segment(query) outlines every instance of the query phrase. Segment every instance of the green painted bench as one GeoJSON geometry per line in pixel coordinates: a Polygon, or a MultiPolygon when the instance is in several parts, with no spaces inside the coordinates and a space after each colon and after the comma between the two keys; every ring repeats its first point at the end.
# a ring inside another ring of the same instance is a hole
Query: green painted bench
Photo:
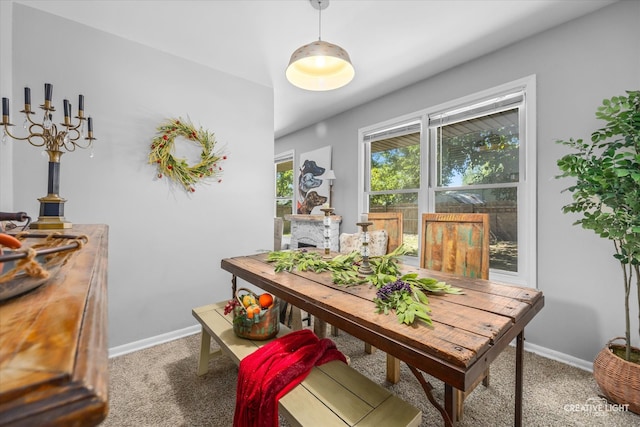
{"type": "MultiPolygon", "coordinates": [[[[316,426],[320,423],[323,427],[340,426],[376,427],[407,426],[419,426],[422,418],[421,411],[397,397],[380,385],[372,381],[351,367],[339,361],[333,361],[317,367],[314,367],[306,379],[279,400],[279,413],[293,426],[316,426]]],[[[254,341],[237,337],[233,331],[231,315],[224,315],[225,301],[192,309],[192,314],[202,326],[201,348],[197,374],[202,375],[207,373],[210,359],[222,353],[228,356],[238,365],[242,359],[269,341],[254,341]],[[211,337],[218,343],[220,350],[211,352],[211,337]]],[[[291,332],[290,328],[280,325],[279,337],[291,332]]]]}

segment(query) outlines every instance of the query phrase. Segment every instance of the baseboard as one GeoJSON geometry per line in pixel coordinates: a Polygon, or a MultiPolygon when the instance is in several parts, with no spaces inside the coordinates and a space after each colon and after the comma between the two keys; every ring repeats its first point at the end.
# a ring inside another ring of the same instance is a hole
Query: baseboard
{"type": "Polygon", "coordinates": [[[558,361],[574,367],[582,369],[589,372],[593,372],[593,362],[576,358],[572,356],[553,350],[534,344],[529,343],[525,341],[525,345],[524,346],[525,350],[549,359],[558,361]]]}
{"type": "Polygon", "coordinates": [[[109,358],[120,356],[154,346],[178,339],[198,333],[202,330],[200,325],[194,325],[189,327],[137,341],[119,346],[113,347],[108,350],[109,358]]]}
{"type": "MultiPolygon", "coordinates": [[[[120,356],[133,352],[168,342],[198,333],[201,331],[200,325],[194,325],[189,327],[137,341],[127,344],[115,347],[109,349],[109,358],[120,356]]],[[[576,358],[572,356],[531,343],[525,341],[525,350],[549,359],[558,361],[562,363],[582,369],[589,372],[593,372],[593,364],[592,362],[576,358]]]]}

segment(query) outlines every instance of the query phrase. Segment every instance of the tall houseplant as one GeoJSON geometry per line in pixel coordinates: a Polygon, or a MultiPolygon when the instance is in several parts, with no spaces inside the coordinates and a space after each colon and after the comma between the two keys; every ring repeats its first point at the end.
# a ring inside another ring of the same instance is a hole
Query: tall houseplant
{"type": "MultiPolygon", "coordinates": [[[[563,207],[563,212],[583,214],[574,224],[580,224],[583,228],[592,230],[601,237],[612,241],[615,249],[614,257],[620,262],[624,288],[625,326],[626,326],[624,351],[619,354],[627,362],[637,365],[640,355],[634,355],[631,343],[630,301],[632,285],[636,282],[637,302],[640,307],[640,217],[640,91],[627,91],[625,96],[616,96],[604,100],[601,106],[597,108],[596,117],[606,122],[605,126],[592,133],[590,142],[586,142],[581,139],[557,142],[573,148],[573,153],[566,155],[556,162],[562,173],[559,177],[569,177],[577,179],[575,183],[566,189],[572,193],[573,202],[563,207]]],[[[640,397],[640,389],[636,394],[640,397]]]]}

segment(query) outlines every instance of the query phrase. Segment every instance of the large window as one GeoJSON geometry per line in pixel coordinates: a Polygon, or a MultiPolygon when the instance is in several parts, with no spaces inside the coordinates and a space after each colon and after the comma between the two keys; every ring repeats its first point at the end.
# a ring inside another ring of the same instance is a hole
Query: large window
{"type": "MultiPolygon", "coordinates": [[[[284,219],[285,215],[294,213],[293,209],[294,205],[294,177],[293,152],[287,152],[275,157],[275,216],[280,217],[284,219]]],[[[284,225],[283,236],[290,236],[290,230],[291,226],[290,221],[284,220],[284,225]]]]}
{"type": "Polygon", "coordinates": [[[414,121],[405,124],[370,132],[364,135],[364,140],[366,144],[368,177],[365,190],[368,206],[367,212],[403,212],[404,242],[410,250],[410,255],[418,256],[417,226],[418,198],[420,186],[420,151],[421,121],[414,121]]]}
{"type": "Polygon", "coordinates": [[[436,212],[457,213],[489,213],[491,234],[490,251],[490,269],[513,273],[518,273],[518,189],[520,182],[520,125],[521,110],[524,106],[522,94],[517,92],[500,102],[473,104],[462,111],[448,116],[447,112],[429,116],[431,145],[435,152],[434,161],[435,177],[433,191],[436,212]]]}
{"type": "Polygon", "coordinates": [[[416,113],[409,119],[405,117],[380,125],[361,130],[363,170],[362,210],[402,210],[405,214],[405,242],[413,247],[416,255],[419,251],[419,218],[421,212],[469,212],[488,213],[490,217],[490,274],[492,279],[535,287],[535,126],[534,122],[535,100],[535,78],[532,77],[416,113]],[[412,219],[417,223],[411,227],[412,219]]]}

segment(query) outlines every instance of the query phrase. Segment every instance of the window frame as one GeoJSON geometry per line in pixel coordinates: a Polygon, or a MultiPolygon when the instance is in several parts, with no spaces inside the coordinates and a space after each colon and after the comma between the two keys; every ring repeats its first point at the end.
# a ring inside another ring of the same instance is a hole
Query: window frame
{"type": "MultiPolygon", "coordinates": [[[[389,128],[418,119],[422,121],[420,142],[421,166],[420,188],[418,190],[418,212],[435,212],[436,174],[435,141],[432,137],[433,132],[429,125],[429,118],[442,112],[465,108],[510,93],[521,91],[523,97],[522,104],[519,108],[519,132],[520,136],[519,159],[519,181],[514,185],[517,189],[518,241],[518,272],[490,269],[490,279],[516,285],[537,288],[537,221],[536,130],[536,75],[531,75],[526,77],[412,113],[358,129],[358,152],[359,160],[358,189],[359,193],[358,202],[359,212],[368,212],[370,169],[370,143],[365,141],[365,136],[389,128]]],[[[419,223],[418,236],[422,232],[419,223]]]]}
{"type": "Polygon", "coordinates": [[[279,200],[290,200],[287,198],[277,197],[276,193],[277,189],[277,165],[280,163],[284,163],[292,160],[292,168],[294,173],[293,192],[291,199],[292,203],[292,209],[291,214],[295,214],[296,205],[297,201],[296,199],[295,182],[295,173],[297,166],[295,158],[295,150],[287,150],[274,156],[274,188],[273,186],[274,194],[274,206],[273,204],[274,212],[274,217],[278,216],[277,215],[277,204],[279,200]]]}
{"type": "MultiPolygon", "coordinates": [[[[358,211],[364,213],[369,211],[369,196],[374,195],[390,194],[413,193],[417,192],[420,199],[420,188],[374,191],[371,190],[370,183],[371,159],[370,141],[365,141],[367,136],[393,128],[408,126],[412,124],[419,124],[420,130],[420,166],[422,171],[424,158],[423,149],[424,124],[422,118],[414,113],[398,119],[394,119],[383,122],[371,127],[361,128],[358,132],[358,139],[360,142],[358,149],[359,162],[358,185],[360,195],[358,198],[358,211]]],[[[419,185],[422,186],[422,181],[419,185]]],[[[422,180],[422,173],[420,179],[422,180]]]]}

